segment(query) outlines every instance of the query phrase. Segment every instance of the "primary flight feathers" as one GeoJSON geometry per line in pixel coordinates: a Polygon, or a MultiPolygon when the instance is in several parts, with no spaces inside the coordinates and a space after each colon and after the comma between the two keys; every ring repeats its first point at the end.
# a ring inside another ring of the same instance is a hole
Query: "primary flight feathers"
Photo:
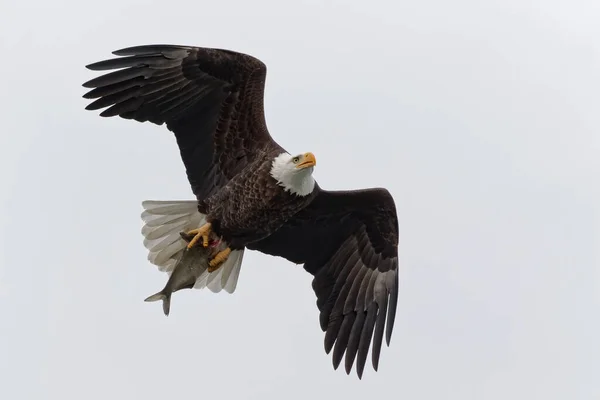
{"type": "Polygon", "coordinates": [[[83,97],[95,100],[86,107],[89,111],[106,108],[100,115],[114,116],[166,125],[175,137],[191,188],[196,198],[196,208],[193,212],[188,201],[170,202],[170,211],[153,219],[148,216],[143,230],[146,245],[151,242],[149,259],[161,269],[169,271],[175,259],[188,248],[206,245],[209,234],[217,234],[228,246],[213,258],[208,271],[220,275],[225,268],[228,277],[215,291],[223,287],[234,291],[244,249],[255,250],[300,264],[314,277],[312,286],[316,295],[321,327],[325,334],[325,349],[328,354],[333,350],[333,364],[336,369],[345,355],[345,369],[348,374],[355,363],[358,376],[362,376],[370,346],[373,366],[377,371],[384,333],[388,346],[391,338],[398,298],[398,225],[394,200],[388,191],[382,188],[342,191],[322,190],[312,176],[317,157],[311,152],[289,153],[274,141],[267,128],[263,107],[266,67],[260,60],[248,55],[226,50],[174,45],[133,46],[113,53],[120,57],[86,66],[93,71],[116,70],[86,82],[84,86],[92,89],[83,97]],[[177,240],[178,230],[187,230],[194,238],[189,244],[177,240]]]}

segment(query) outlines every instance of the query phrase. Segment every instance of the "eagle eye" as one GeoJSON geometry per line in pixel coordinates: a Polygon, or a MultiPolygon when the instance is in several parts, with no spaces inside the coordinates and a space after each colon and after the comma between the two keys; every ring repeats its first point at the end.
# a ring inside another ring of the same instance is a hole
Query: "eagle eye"
{"type": "Polygon", "coordinates": [[[299,161],[299,157],[297,156],[295,157],[294,157],[292,161],[294,162],[292,163],[298,163],[299,161]]]}

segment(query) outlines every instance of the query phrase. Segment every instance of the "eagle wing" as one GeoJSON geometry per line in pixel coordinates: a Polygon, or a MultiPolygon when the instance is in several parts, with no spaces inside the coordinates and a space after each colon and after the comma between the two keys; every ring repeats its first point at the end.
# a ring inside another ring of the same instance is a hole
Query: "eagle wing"
{"type": "Polygon", "coordinates": [[[318,194],[310,205],[287,222],[272,235],[247,247],[271,255],[281,256],[295,263],[304,263],[304,268],[314,276],[312,285],[316,295],[321,327],[325,334],[325,351],[329,354],[333,347],[333,365],[336,370],[345,353],[345,370],[349,374],[356,358],[357,376],[362,377],[369,347],[373,343],[371,352],[373,368],[377,371],[384,330],[389,345],[393,328],[398,298],[398,225],[394,200],[386,189],[370,189],[351,191],[324,191],[318,188],[318,194]]]}
{"type": "Polygon", "coordinates": [[[87,106],[88,111],[109,107],[99,115],[107,117],[114,116],[161,125],[165,122],[168,129],[174,133],[192,190],[200,202],[228,181],[263,152],[279,147],[272,139],[267,129],[264,113],[263,98],[266,73],[266,65],[252,56],[227,50],[174,45],[146,45],[122,49],[112,53],[120,57],[91,64],[86,67],[95,71],[118,69],[84,83],[83,87],[94,88],[82,97],[96,100],[87,106]]]}

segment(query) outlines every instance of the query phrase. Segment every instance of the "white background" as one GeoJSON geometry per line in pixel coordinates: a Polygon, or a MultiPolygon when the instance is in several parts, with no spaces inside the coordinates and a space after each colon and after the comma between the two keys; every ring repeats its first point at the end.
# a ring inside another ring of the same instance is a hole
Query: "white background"
{"type": "Polygon", "coordinates": [[[8,399],[323,399],[589,399],[600,399],[600,112],[600,7],[597,1],[294,1],[162,1],[106,0],[86,3],[72,0],[13,2],[2,1],[0,16],[0,132],[0,397],[8,399]],[[174,295],[170,318],[164,317],[159,303],[143,303],[144,298],[160,289],[168,278],[148,263],[140,232],[142,199],[193,199],[173,136],[165,128],[118,119],[103,119],[85,109],[83,82],[96,76],[83,65],[111,57],[110,52],[129,45],[167,43],[227,48],[252,54],[267,63],[266,112],[270,132],[291,152],[314,151],[319,162],[314,174],[322,187],[333,189],[385,186],[395,196],[399,218],[401,271],[399,305],[391,348],[383,347],[379,373],[367,366],[363,380],[331,368],[331,357],[325,354],[310,276],[299,266],[255,252],[247,252],[235,295],[185,290],[174,295]]]}

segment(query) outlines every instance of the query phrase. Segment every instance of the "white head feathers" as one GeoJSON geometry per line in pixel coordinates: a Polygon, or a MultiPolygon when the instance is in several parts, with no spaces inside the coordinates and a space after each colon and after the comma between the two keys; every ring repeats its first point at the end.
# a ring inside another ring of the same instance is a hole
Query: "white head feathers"
{"type": "Polygon", "coordinates": [[[287,191],[300,196],[305,196],[311,194],[315,186],[315,179],[311,176],[317,161],[312,153],[307,153],[297,156],[293,156],[284,152],[277,156],[273,161],[270,173],[273,178],[287,191]]]}

